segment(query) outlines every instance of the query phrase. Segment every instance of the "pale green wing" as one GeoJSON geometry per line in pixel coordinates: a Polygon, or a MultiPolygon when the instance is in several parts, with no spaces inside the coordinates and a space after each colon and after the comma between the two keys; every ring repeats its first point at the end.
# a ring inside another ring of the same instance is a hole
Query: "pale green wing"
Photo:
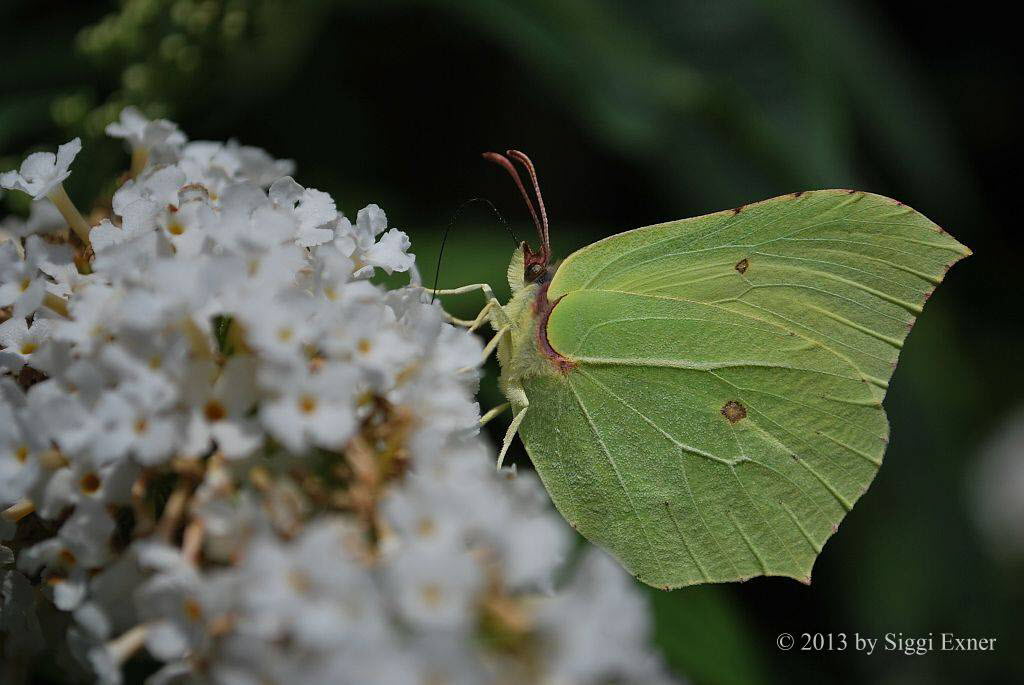
{"type": "Polygon", "coordinates": [[[793,194],[710,215],[647,227],[612,236],[573,253],[558,269],[548,293],[552,300],[574,290],[599,289],[682,297],[697,301],[718,303],[730,309],[775,322],[822,343],[850,360],[876,389],[876,396],[882,398],[902,343],[927,298],[953,264],[971,252],[920,213],[892,199],[857,191],[824,190],[793,194]]]}
{"type": "Polygon", "coordinates": [[[887,198],[845,191],[820,191],[774,199],[736,210],[622,233],[577,252],[562,264],[549,287],[549,297],[557,302],[546,329],[552,348],[576,363],[570,372],[523,379],[531,407],[519,432],[559,511],[586,536],[609,550],[645,582],[664,587],[777,574],[807,580],[821,546],[873,479],[885,449],[888,427],[880,402],[903,341],[917,313],[950,264],[970,252],[921,215],[887,198]]]}

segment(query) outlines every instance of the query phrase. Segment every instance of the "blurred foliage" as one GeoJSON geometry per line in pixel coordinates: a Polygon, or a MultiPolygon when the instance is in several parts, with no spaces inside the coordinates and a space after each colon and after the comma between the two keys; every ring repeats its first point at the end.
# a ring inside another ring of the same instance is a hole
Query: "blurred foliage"
{"type": "MultiPolygon", "coordinates": [[[[886,403],[894,430],[885,468],[819,560],[811,588],[776,579],[652,594],[660,643],[670,663],[697,683],[879,682],[884,683],[1024,682],[1020,569],[1000,566],[973,528],[968,483],[980,441],[1022,401],[1024,366],[1017,272],[1021,256],[1015,204],[1022,111],[1014,22],[991,9],[829,0],[605,1],[589,0],[132,0],[95,2],[4,0],[0,4],[0,43],[7,47],[0,77],[0,168],[12,167],[33,145],[53,145],[77,134],[88,140],[69,184],[72,196],[86,199],[107,188],[126,160],[118,144],[98,137],[123,104],[137,104],[151,115],[174,117],[193,138],[238,138],[298,160],[300,181],[333,192],[349,214],[370,201],[384,206],[393,223],[411,233],[426,281],[431,279],[442,230],[461,201],[481,194],[497,202],[523,238],[530,234],[507,180],[477,158],[483,149],[525,148],[539,165],[559,255],[619,230],[711,211],[799,189],[854,186],[899,198],[932,217],[977,253],[951,273],[913,332],[886,403]],[[996,654],[928,655],[779,652],[774,637],[782,630],[922,634],[941,631],[1000,639],[996,654]]],[[[466,211],[449,236],[441,277],[442,287],[488,280],[501,292],[512,243],[485,209],[466,211]]],[[[449,301],[456,314],[476,312],[478,294],[449,301]]],[[[486,407],[499,401],[491,367],[480,397],[486,407]]]]}

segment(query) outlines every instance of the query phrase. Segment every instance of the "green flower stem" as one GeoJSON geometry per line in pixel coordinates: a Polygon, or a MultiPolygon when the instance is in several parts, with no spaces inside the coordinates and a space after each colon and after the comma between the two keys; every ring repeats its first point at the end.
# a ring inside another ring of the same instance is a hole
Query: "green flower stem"
{"type": "Polygon", "coordinates": [[[54,203],[65,219],[70,227],[86,246],[90,245],[89,235],[91,228],[87,222],[75,206],[67,194],[62,184],[60,184],[48,195],[49,199],[54,203]]]}

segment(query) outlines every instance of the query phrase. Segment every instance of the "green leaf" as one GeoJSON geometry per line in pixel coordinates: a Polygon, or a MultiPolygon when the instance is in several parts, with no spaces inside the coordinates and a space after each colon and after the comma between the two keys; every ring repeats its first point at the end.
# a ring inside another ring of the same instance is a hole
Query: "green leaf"
{"type": "Polygon", "coordinates": [[[757,575],[781,575],[807,582],[822,546],[873,480],[888,442],[888,426],[881,403],[903,342],[923,304],[951,264],[970,252],[922,215],[888,198],[852,191],[831,190],[799,193],[707,216],[640,229],[608,238],[572,254],[558,269],[544,297],[555,306],[539,332],[516,330],[511,347],[534,354],[535,363],[507,364],[507,383],[522,385],[530,404],[519,434],[560,512],[586,537],[609,550],[642,581],[664,589],[697,583],[741,580],[757,575]],[[565,361],[560,372],[541,349],[544,338],[565,361]]]}

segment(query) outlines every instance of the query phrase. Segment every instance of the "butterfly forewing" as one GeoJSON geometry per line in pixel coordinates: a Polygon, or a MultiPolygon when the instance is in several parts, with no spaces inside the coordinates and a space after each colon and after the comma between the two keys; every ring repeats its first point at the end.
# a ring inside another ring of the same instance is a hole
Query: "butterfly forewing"
{"type": "Polygon", "coordinates": [[[599,289],[672,296],[712,303],[774,322],[814,339],[852,361],[881,399],[907,333],[926,300],[952,264],[971,252],[918,212],[894,200],[866,193],[842,190],[821,190],[789,195],[714,214],[635,230],[605,239],[571,255],[556,273],[548,294],[553,299],[577,289],[599,289]]]}

